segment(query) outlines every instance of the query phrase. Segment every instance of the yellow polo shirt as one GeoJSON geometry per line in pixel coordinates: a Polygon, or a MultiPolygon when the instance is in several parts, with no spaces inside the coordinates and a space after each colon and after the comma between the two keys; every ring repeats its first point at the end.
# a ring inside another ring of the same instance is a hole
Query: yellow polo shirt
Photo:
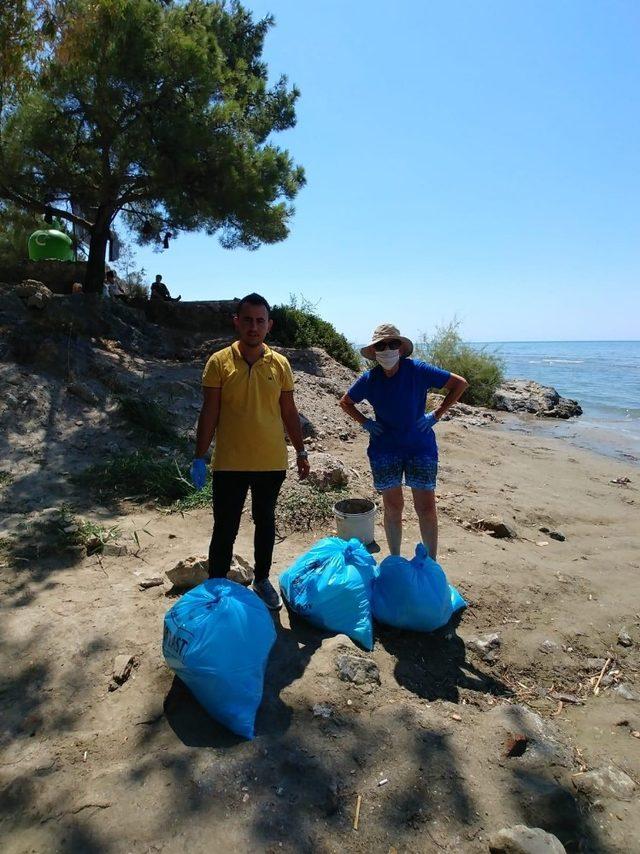
{"type": "Polygon", "coordinates": [[[293,391],[294,385],[292,372],[288,360],[265,345],[263,356],[250,367],[239,350],[238,342],[215,353],[209,358],[203,373],[202,386],[221,388],[221,405],[212,464],[213,470],[240,471],[271,471],[286,470],[288,462],[284,428],[279,402],[281,391],[293,391]]]}

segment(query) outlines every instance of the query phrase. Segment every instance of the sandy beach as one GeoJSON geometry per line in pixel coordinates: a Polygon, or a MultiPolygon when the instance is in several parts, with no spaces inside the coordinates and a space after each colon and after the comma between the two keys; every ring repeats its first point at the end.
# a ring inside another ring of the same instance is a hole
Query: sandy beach
{"type": "MultiPolygon", "coordinates": [[[[640,823],[634,786],[640,779],[640,635],[639,468],[572,447],[568,442],[507,430],[503,420],[480,427],[460,417],[438,426],[441,456],[439,491],[441,565],[470,603],[458,625],[431,636],[377,627],[374,651],[366,655],[344,637],[332,638],[281,611],[254,742],[243,741],[216,724],[174,680],[161,655],[162,616],[173,601],[166,585],[140,590],[140,581],[163,573],[187,556],[205,554],[212,525],[208,509],[179,514],[131,505],[121,512],[91,506],[92,517],[119,527],[130,554],[74,559],[45,551],[40,559],[2,566],[3,734],[2,738],[3,850],[98,852],[265,851],[486,852],[490,835],[505,826],[522,823],[554,832],[569,851],[636,852],[640,823]],[[339,652],[370,658],[378,668],[379,683],[356,685],[339,679],[334,660],[339,652]],[[472,527],[479,519],[497,515],[516,531],[512,539],[497,539],[472,527]],[[109,690],[115,657],[135,655],[131,676],[116,690],[109,690]],[[592,781],[591,771],[612,766],[632,787],[592,781]],[[507,756],[510,737],[525,738],[526,748],[520,756],[507,756]],[[477,642],[494,632],[498,637],[487,656],[477,642]],[[357,832],[352,828],[358,794],[362,799],[357,832]],[[624,629],[632,645],[622,647],[617,637],[624,629]],[[561,533],[563,542],[552,538],[540,528],[561,533]]],[[[363,436],[353,433],[342,440],[330,432],[315,443],[342,460],[354,474],[348,494],[371,495],[363,436]]],[[[315,540],[333,532],[331,523],[321,529],[288,535],[276,545],[275,566],[278,574],[315,540]]],[[[414,512],[407,507],[404,553],[410,556],[418,536],[414,512]]],[[[252,529],[245,515],[236,551],[250,558],[252,529]]],[[[377,524],[378,560],[386,555],[380,518],[377,524]]]]}

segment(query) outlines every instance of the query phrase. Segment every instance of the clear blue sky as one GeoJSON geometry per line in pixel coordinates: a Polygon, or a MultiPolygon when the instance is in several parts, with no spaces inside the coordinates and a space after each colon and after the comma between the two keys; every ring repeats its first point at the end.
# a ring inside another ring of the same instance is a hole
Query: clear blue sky
{"type": "Polygon", "coordinates": [[[254,252],[222,250],[215,238],[184,234],[162,254],[140,249],[136,260],[151,276],[160,271],[173,291],[188,299],[231,298],[256,289],[273,302],[287,301],[292,292],[318,304],[318,312],[356,342],[366,341],[375,324],[389,319],[413,337],[457,316],[466,340],[639,339],[640,330],[640,2],[631,0],[399,0],[394,4],[377,0],[302,2],[297,0],[246,3],[259,16],[271,11],[277,18],[264,53],[274,79],[282,72],[301,88],[297,128],[275,138],[306,168],[308,184],[299,194],[289,240],[254,252]]]}

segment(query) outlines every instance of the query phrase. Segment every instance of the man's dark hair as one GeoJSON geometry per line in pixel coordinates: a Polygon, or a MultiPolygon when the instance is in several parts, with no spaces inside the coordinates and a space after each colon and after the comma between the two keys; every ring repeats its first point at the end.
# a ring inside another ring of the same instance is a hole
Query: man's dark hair
{"type": "Polygon", "coordinates": [[[113,278],[114,276],[115,275],[113,270],[107,270],[105,276],[106,274],[106,278],[113,278]]]}
{"type": "Polygon", "coordinates": [[[268,317],[270,314],[271,308],[266,299],[260,295],[254,292],[243,297],[238,303],[236,311],[236,315],[238,316],[244,304],[249,304],[255,306],[262,306],[266,308],[268,317]]]}

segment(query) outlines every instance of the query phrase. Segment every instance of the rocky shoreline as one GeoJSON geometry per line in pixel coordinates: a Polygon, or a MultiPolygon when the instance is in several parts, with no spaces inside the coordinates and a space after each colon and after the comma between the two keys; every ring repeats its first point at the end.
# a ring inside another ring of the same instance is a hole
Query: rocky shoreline
{"type": "Polygon", "coordinates": [[[578,401],[561,396],[553,387],[544,386],[532,380],[518,379],[511,379],[502,383],[495,392],[492,403],[494,408],[500,411],[516,413],[528,413],[540,417],[566,419],[582,415],[583,411],[578,401]]]}

